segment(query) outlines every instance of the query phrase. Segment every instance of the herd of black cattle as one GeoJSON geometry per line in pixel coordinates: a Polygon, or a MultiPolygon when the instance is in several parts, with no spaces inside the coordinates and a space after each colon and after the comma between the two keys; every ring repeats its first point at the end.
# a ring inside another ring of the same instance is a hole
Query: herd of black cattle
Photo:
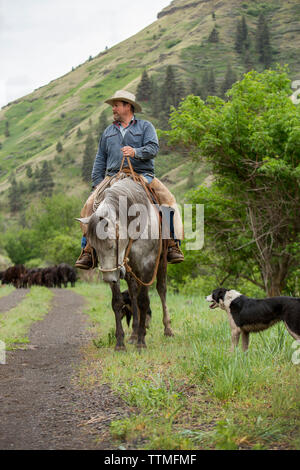
{"type": "Polygon", "coordinates": [[[57,287],[61,288],[62,286],[67,287],[69,282],[73,288],[75,286],[76,278],[76,272],[74,268],[65,263],[54,266],[45,268],[38,268],[28,269],[23,265],[16,265],[8,268],[4,271],[0,272],[0,279],[3,284],[11,284],[18,288],[29,288],[33,285],[52,287],[57,287]]]}

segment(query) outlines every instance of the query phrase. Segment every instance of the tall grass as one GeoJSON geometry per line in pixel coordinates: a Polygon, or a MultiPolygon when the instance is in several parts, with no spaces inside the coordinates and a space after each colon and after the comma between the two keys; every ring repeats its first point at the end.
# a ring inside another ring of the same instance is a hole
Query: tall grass
{"type": "MultiPolygon", "coordinates": [[[[189,297],[173,294],[168,295],[168,302],[175,334],[174,338],[163,337],[162,311],[159,299],[155,292],[151,291],[152,322],[146,337],[147,349],[141,353],[137,351],[134,345],[126,344],[127,352],[121,354],[114,351],[114,318],[110,303],[110,290],[106,285],[90,286],[82,284],[77,290],[89,299],[91,307],[88,311],[97,327],[96,347],[90,349],[86,371],[82,370],[82,382],[88,382],[90,374],[97,376],[97,380],[107,382],[136,412],[125,422],[118,422],[112,425],[112,435],[117,436],[119,430],[122,437],[117,437],[125,444],[131,440],[138,429],[143,429],[141,447],[158,449],[167,448],[276,448],[280,438],[280,445],[294,448],[298,445],[300,404],[298,388],[299,369],[291,361],[293,340],[282,325],[277,325],[261,334],[251,335],[249,352],[243,353],[240,346],[234,353],[230,352],[231,341],[230,330],[226,314],[220,310],[211,311],[202,296],[189,297]]],[[[127,338],[131,331],[124,326],[127,338]]]]}
{"type": "Polygon", "coordinates": [[[16,289],[13,286],[9,285],[1,285],[0,292],[0,298],[5,296],[8,295],[16,289]]]}

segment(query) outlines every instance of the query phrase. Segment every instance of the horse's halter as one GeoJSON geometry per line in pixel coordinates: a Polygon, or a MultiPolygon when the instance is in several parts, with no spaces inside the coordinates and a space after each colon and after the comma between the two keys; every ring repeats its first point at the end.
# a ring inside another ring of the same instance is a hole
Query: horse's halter
{"type": "Polygon", "coordinates": [[[106,268],[101,268],[101,266],[98,267],[99,271],[102,272],[113,272],[118,270],[124,267],[126,269],[127,262],[129,261],[128,256],[133,241],[131,238],[129,241],[122,264],[119,264],[119,225],[120,224],[116,223],[116,246],[117,250],[116,257],[116,267],[110,269],[106,268]]]}

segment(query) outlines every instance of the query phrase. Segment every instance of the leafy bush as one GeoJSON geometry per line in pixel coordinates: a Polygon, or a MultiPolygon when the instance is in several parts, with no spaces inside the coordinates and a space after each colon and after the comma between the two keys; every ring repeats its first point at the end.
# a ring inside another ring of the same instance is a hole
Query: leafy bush
{"type": "Polygon", "coordinates": [[[81,236],[79,224],[75,219],[80,213],[80,209],[82,204],[80,200],[60,194],[52,197],[43,199],[39,204],[34,203],[27,210],[25,216],[25,228],[21,228],[17,225],[11,226],[4,235],[4,248],[14,264],[27,264],[31,260],[38,259],[55,263],[65,262],[72,263],[77,256],[80,249],[80,240],[81,236]]]}

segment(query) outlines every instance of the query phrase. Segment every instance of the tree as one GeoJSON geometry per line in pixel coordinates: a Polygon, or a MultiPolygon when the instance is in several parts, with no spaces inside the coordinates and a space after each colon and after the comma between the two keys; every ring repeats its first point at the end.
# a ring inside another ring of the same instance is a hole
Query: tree
{"type": "Polygon", "coordinates": [[[210,34],[208,38],[208,41],[211,43],[218,43],[219,41],[219,33],[215,25],[214,27],[210,34]]]}
{"type": "Polygon", "coordinates": [[[222,261],[223,270],[230,276],[240,276],[264,288],[269,296],[279,295],[286,287],[287,283],[293,276],[300,263],[300,195],[299,191],[300,173],[300,156],[299,137],[300,107],[293,104],[290,98],[291,85],[286,68],[281,68],[275,71],[268,70],[262,73],[252,71],[246,74],[240,82],[235,83],[228,93],[232,100],[225,102],[217,97],[211,97],[206,104],[198,97],[190,96],[180,105],[179,109],[172,112],[170,122],[172,130],[166,133],[172,143],[179,143],[194,147],[202,156],[210,161],[215,180],[211,187],[197,190],[190,199],[195,202],[205,203],[206,215],[206,244],[210,246],[211,252],[217,254],[222,261]]]}
{"type": "Polygon", "coordinates": [[[249,48],[248,28],[247,25],[245,17],[243,16],[241,20],[238,21],[236,30],[235,43],[235,50],[240,54],[244,53],[245,50],[249,48]]]}
{"type": "Polygon", "coordinates": [[[151,99],[152,91],[152,82],[149,77],[146,70],[144,70],[141,79],[140,83],[138,85],[136,95],[137,101],[143,101],[147,102],[151,99]]]}
{"type": "Polygon", "coordinates": [[[31,204],[27,209],[23,218],[24,228],[9,226],[3,235],[3,243],[6,251],[14,264],[26,263],[30,260],[39,258],[44,261],[55,262],[67,262],[72,263],[76,256],[75,246],[80,242],[80,236],[78,233],[78,223],[74,220],[80,211],[81,201],[73,195],[69,197],[65,194],[61,193],[48,198],[43,198],[31,204]],[[71,254],[73,249],[73,259],[71,254]]]}
{"type": "Polygon", "coordinates": [[[63,147],[60,141],[58,143],[57,141],[56,150],[58,153],[61,153],[63,149],[63,147]]]}
{"type": "Polygon", "coordinates": [[[161,110],[162,109],[161,96],[160,90],[158,84],[154,81],[152,81],[152,89],[151,108],[151,112],[154,117],[158,118],[161,110]]]}
{"type": "Polygon", "coordinates": [[[267,68],[269,67],[272,61],[272,54],[270,40],[269,29],[265,17],[262,12],[259,17],[256,33],[256,50],[259,56],[259,62],[263,64],[267,68]]]}
{"type": "Polygon", "coordinates": [[[207,100],[206,99],[208,95],[209,77],[208,69],[205,69],[202,73],[200,91],[200,95],[203,100],[207,100]]]}
{"type": "Polygon", "coordinates": [[[81,138],[82,136],[83,135],[80,127],[78,127],[77,132],[76,134],[77,138],[81,138]]]}
{"type": "Polygon", "coordinates": [[[97,136],[100,138],[104,131],[108,126],[109,125],[106,113],[104,111],[100,114],[98,123],[97,136]]]}
{"type": "Polygon", "coordinates": [[[165,108],[169,112],[170,105],[171,106],[176,106],[177,98],[177,86],[175,74],[174,69],[173,67],[169,65],[166,70],[165,79],[162,86],[161,91],[161,99],[165,104],[165,108]]]}
{"type": "Polygon", "coordinates": [[[38,165],[36,165],[35,170],[33,175],[36,180],[38,180],[40,175],[40,169],[38,165]]]}
{"type": "Polygon", "coordinates": [[[10,135],[9,125],[9,121],[5,121],[5,129],[4,133],[5,137],[9,137],[10,135]]]}
{"type": "Polygon", "coordinates": [[[33,174],[33,173],[32,169],[30,165],[28,165],[26,171],[26,175],[29,179],[32,178],[33,174]]]}
{"type": "Polygon", "coordinates": [[[91,134],[89,134],[86,140],[82,164],[81,173],[83,181],[90,183],[93,164],[95,157],[95,142],[91,134]]]}
{"type": "Polygon", "coordinates": [[[208,95],[213,96],[211,95],[216,95],[217,91],[216,81],[215,78],[214,70],[215,69],[211,68],[208,75],[208,80],[207,89],[208,95]]]}
{"type": "Polygon", "coordinates": [[[11,180],[11,186],[9,187],[8,194],[8,198],[9,202],[10,212],[13,213],[17,212],[20,208],[21,204],[19,190],[15,177],[14,176],[11,180]]]}
{"type": "Polygon", "coordinates": [[[49,166],[46,160],[45,160],[40,171],[38,181],[38,190],[46,197],[51,197],[53,192],[54,184],[49,167],[49,166]]]}

